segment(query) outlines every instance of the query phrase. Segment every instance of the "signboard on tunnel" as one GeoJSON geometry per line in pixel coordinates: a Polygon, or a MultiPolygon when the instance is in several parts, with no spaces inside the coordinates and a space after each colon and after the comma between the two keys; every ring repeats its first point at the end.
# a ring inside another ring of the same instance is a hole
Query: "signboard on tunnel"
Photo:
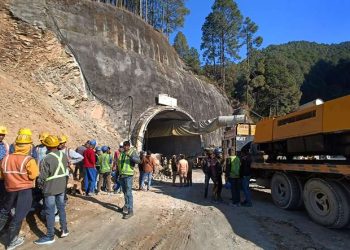
{"type": "Polygon", "coordinates": [[[166,94],[159,94],[158,97],[158,105],[172,106],[175,107],[177,106],[177,99],[173,98],[166,94]]]}

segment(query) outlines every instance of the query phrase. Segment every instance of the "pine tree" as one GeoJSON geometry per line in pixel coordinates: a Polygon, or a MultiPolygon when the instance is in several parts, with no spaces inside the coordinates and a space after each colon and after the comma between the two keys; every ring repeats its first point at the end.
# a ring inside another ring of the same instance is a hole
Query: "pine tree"
{"type": "Polygon", "coordinates": [[[174,39],[174,43],[173,46],[179,55],[181,59],[185,60],[185,59],[189,52],[189,46],[187,42],[187,40],[184,34],[180,31],[181,32],[178,32],[174,39]]]}
{"type": "Polygon", "coordinates": [[[200,62],[199,55],[198,51],[194,48],[192,46],[190,49],[187,40],[185,36],[182,32],[178,32],[174,39],[174,43],[173,46],[179,55],[180,57],[185,63],[188,66],[196,73],[198,74],[200,71],[200,62]]]}
{"type": "Polygon", "coordinates": [[[254,53],[256,49],[256,48],[260,47],[264,39],[260,36],[255,37],[255,35],[258,30],[258,25],[257,25],[248,17],[246,17],[243,23],[241,32],[241,36],[243,40],[243,44],[245,45],[246,49],[246,57],[245,61],[246,63],[246,67],[244,67],[245,75],[245,101],[248,106],[251,106],[251,103],[249,103],[249,99],[252,99],[252,97],[249,97],[251,90],[250,83],[253,79],[255,77],[254,73],[252,76],[252,65],[254,65],[255,61],[254,53]]]}
{"type": "Polygon", "coordinates": [[[225,91],[226,75],[226,68],[228,63],[240,59],[238,54],[240,45],[239,42],[239,38],[242,22],[242,17],[237,5],[233,0],[216,0],[212,8],[212,12],[207,17],[202,29],[203,33],[202,38],[202,43],[201,47],[204,51],[204,57],[209,61],[218,61],[220,65],[220,74],[223,88],[225,91]]]}
{"type": "Polygon", "coordinates": [[[185,16],[189,14],[191,12],[185,6],[185,0],[162,0],[164,14],[163,12],[163,32],[165,33],[167,37],[177,29],[184,26],[185,16]]]}

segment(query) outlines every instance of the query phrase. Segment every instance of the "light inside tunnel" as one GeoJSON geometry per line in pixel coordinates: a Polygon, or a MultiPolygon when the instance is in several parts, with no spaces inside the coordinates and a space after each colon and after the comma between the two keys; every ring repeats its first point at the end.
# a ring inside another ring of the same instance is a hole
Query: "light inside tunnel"
{"type": "Polygon", "coordinates": [[[193,156],[197,155],[201,153],[201,135],[187,136],[178,136],[170,135],[165,131],[167,130],[166,125],[170,122],[189,121],[193,120],[186,114],[182,112],[174,110],[167,110],[159,113],[152,118],[148,125],[144,135],[143,150],[150,150],[154,153],[159,153],[166,156],[170,156],[174,154],[184,154],[187,156],[193,156]],[[163,132],[159,130],[165,130],[163,132]],[[164,124],[164,127],[161,125],[164,124]]]}

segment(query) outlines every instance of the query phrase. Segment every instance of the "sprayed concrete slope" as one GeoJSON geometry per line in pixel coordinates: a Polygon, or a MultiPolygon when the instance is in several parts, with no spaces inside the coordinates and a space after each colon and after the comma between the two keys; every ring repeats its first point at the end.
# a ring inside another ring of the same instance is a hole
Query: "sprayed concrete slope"
{"type": "MultiPolygon", "coordinates": [[[[111,6],[90,1],[72,0],[67,1],[57,0],[33,0],[29,2],[24,0],[14,0],[11,4],[11,12],[15,17],[42,28],[52,30],[58,37],[71,51],[80,65],[82,71],[93,94],[113,107],[116,113],[114,120],[115,127],[123,137],[127,138],[130,115],[130,102],[126,101],[125,105],[119,107],[125,97],[132,96],[134,103],[133,116],[131,124],[131,130],[148,110],[156,107],[156,97],[162,92],[178,99],[178,106],[189,114],[196,120],[202,120],[233,113],[226,97],[219,92],[216,87],[199,79],[190,72],[186,71],[183,64],[165,37],[138,17],[126,11],[111,6]]],[[[221,130],[202,137],[206,144],[219,144],[221,130]]]]}

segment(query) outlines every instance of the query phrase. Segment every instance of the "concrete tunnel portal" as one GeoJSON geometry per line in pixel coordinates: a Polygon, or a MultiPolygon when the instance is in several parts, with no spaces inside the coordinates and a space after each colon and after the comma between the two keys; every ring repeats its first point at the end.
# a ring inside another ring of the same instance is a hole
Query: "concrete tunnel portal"
{"type": "Polygon", "coordinates": [[[174,154],[184,154],[187,156],[194,156],[201,153],[202,139],[200,135],[188,136],[159,135],[159,129],[162,129],[162,123],[166,122],[168,123],[172,121],[176,122],[181,121],[194,121],[194,119],[185,111],[177,107],[177,108],[163,106],[159,106],[147,111],[142,115],[137,123],[136,122],[132,139],[138,150],[151,150],[152,153],[159,153],[166,156],[170,156],[174,154]]]}

